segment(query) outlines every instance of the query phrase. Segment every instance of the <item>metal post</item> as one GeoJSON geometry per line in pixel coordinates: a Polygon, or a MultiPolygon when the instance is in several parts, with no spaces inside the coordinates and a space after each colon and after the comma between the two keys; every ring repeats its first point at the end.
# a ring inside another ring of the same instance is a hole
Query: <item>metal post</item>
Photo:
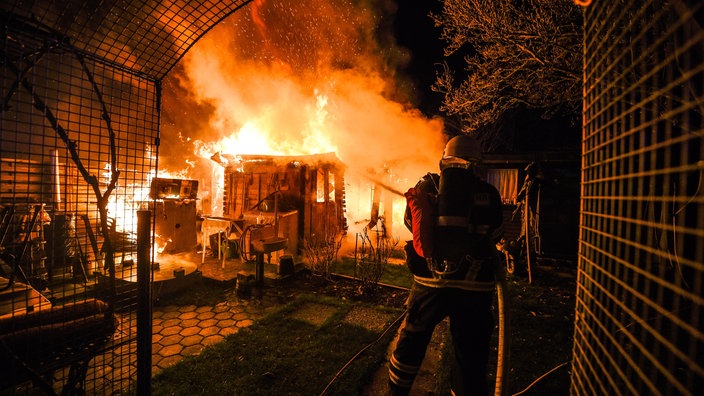
{"type": "Polygon", "coordinates": [[[255,281],[257,285],[259,285],[263,284],[264,278],[264,253],[257,253],[256,255],[255,274],[255,281]]]}
{"type": "Polygon", "coordinates": [[[152,349],[152,321],[151,316],[152,312],[151,301],[151,261],[150,257],[151,235],[151,210],[138,210],[137,215],[137,285],[138,289],[137,304],[137,394],[141,396],[151,395],[152,349]]]}
{"type": "Polygon", "coordinates": [[[60,211],[62,202],[61,191],[61,180],[60,171],[59,154],[58,150],[51,150],[52,162],[52,183],[53,205],[54,211],[60,211]]]}

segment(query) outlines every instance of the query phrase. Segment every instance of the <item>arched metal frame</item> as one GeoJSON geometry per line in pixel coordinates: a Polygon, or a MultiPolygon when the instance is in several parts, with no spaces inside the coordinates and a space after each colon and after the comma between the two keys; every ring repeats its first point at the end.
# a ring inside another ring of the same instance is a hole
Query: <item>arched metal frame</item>
{"type": "MultiPolygon", "coordinates": [[[[149,181],[157,172],[159,140],[162,80],[199,38],[222,20],[247,4],[249,0],[221,1],[137,1],[5,1],[0,4],[0,15],[4,28],[0,58],[2,105],[0,109],[0,154],[1,162],[0,197],[3,219],[12,212],[11,221],[3,222],[3,252],[14,253],[21,235],[28,235],[26,244],[36,243],[38,255],[10,264],[18,270],[12,281],[23,281],[50,291],[55,305],[77,302],[96,295],[107,301],[119,320],[112,358],[96,359],[87,370],[85,391],[90,394],[112,394],[130,387],[135,379],[135,289],[114,281],[135,275],[136,267],[127,265],[135,258],[136,211],[148,205],[149,181]],[[68,263],[63,241],[68,238],[80,247],[77,262],[68,263]],[[39,207],[40,218],[27,233],[27,215],[39,207]],[[74,228],[57,229],[58,219],[71,219],[74,228]],[[85,280],[95,277],[99,280],[94,283],[85,280]],[[66,273],[74,277],[66,281],[66,273]]],[[[67,374],[53,373],[57,383],[65,382],[67,374]]]]}

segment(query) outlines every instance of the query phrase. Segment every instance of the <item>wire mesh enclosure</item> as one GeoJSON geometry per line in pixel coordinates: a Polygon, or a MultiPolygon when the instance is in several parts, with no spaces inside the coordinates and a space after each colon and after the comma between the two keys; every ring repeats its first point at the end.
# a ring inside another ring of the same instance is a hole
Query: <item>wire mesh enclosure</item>
{"type": "Polygon", "coordinates": [[[0,181],[0,391],[19,392],[117,394],[133,387],[137,370],[137,338],[151,339],[152,334],[136,334],[137,309],[150,309],[136,305],[137,251],[137,210],[154,209],[149,194],[149,185],[157,170],[162,79],[188,49],[207,30],[248,1],[97,2],[83,1],[6,2],[0,5],[4,34],[1,40],[0,181]]]}
{"type": "Polygon", "coordinates": [[[598,1],[585,8],[585,82],[581,220],[572,394],[698,394],[704,387],[704,226],[704,61],[704,3],[697,1],[631,1],[614,2],[598,1]]]}

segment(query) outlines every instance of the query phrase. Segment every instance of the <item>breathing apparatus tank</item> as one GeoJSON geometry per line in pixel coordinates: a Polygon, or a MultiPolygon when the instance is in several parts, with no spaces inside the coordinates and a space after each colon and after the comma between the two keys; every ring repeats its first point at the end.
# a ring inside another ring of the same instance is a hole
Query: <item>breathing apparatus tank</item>
{"type": "MultiPolygon", "coordinates": [[[[467,271],[479,270],[477,262],[487,258],[491,252],[487,243],[488,221],[483,218],[482,207],[488,207],[491,195],[474,172],[481,161],[481,152],[479,144],[475,139],[465,135],[453,137],[447,144],[440,165],[441,170],[437,200],[437,211],[435,245],[431,269],[436,276],[453,279],[463,279],[468,276],[467,271]]],[[[473,279],[477,274],[469,274],[473,279]]]]}

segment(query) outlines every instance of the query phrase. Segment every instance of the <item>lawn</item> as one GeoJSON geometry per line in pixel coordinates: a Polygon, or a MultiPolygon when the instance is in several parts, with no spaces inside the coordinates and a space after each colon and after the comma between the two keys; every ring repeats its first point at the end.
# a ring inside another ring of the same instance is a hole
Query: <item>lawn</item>
{"type": "MultiPolygon", "coordinates": [[[[153,378],[153,394],[159,395],[227,394],[232,395],[320,395],[324,390],[331,395],[361,395],[376,371],[387,359],[388,347],[398,327],[394,321],[402,312],[407,291],[402,286],[410,283],[411,277],[404,265],[390,265],[385,268],[381,283],[404,284],[400,287],[381,287],[379,291],[368,296],[361,296],[354,280],[350,279],[354,272],[354,263],[342,261],[335,268],[346,276],[327,279],[300,273],[287,287],[300,289],[293,301],[222,342],[206,349],[198,356],[188,357],[153,378]],[[371,329],[349,320],[350,314],[364,306],[369,317],[385,317],[384,326],[371,329]],[[296,312],[306,311],[324,319],[320,324],[304,320],[296,312]]],[[[509,330],[511,350],[507,368],[509,394],[514,394],[526,389],[525,394],[568,394],[574,315],[575,268],[569,264],[552,266],[535,265],[532,284],[524,276],[511,276],[506,284],[510,324],[509,330]]],[[[205,287],[190,292],[190,297],[178,296],[167,303],[192,303],[189,299],[197,299],[200,303],[222,299],[227,295],[216,288],[205,287]]],[[[439,364],[434,388],[428,390],[439,396],[449,395],[447,365],[439,364]]],[[[496,351],[494,347],[489,375],[492,382],[496,365],[496,351]]],[[[439,359],[446,361],[451,357],[448,341],[439,359]]]]}
{"type": "Polygon", "coordinates": [[[179,363],[164,370],[152,379],[153,395],[317,395],[322,393],[351,395],[360,394],[366,381],[385,358],[387,346],[395,332],[396,321],[402,310],[376,306],[345,300],[307,295],[301,295],[295,300],[251,326],[227,337],[224,341],[204,350],[200,355],[185,358],[179,363]],[[357,313],[370,311],[374,318],[383,318],[382,323],[370,329],[361,324],[357,313]]]}

